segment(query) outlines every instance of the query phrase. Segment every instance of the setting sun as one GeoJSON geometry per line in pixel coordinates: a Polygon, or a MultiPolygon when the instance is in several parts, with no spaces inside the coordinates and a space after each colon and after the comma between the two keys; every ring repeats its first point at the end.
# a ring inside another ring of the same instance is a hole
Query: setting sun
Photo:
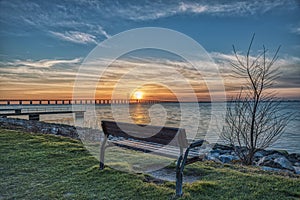
{"type": "Polygon", "coordinates": [[[140,91],[136,91],[134,94],[134,97],[139,100],[142,99],[143,95],[144,94],[140,91]]]}

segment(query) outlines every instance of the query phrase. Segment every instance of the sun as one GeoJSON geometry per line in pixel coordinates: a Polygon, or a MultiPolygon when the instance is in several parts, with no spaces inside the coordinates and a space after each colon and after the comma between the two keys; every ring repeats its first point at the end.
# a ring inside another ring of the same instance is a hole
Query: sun
{"type": "Polygon", "coordinates": [[[139,91],[137,91],[134,93],[134,97],[139,100],[143,98],[143,92],[139,91]]]}

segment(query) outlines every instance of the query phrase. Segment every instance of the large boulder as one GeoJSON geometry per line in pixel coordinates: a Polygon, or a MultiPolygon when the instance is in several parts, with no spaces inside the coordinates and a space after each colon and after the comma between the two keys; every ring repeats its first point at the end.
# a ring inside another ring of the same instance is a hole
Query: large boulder
{"type": "Polygon", "coordinates": [[[300,174],[300,167],[298,166],[294,166],[294,170],[296,174],[300,174]]]}
{"type": "Polygon", "coordinates": [[[257,165],[261,166],[265,166],[273,168],[284,169],[291,170],[289,171],[294,171],[294,168],[291,162],[284,156],[280,154],[277,153],[262,157],[257,163],[257,165]]]}
{"type": "Polygon", "coordinates": [[[274,158],[274,162],[279,164],[283,169],[287,169],[291,171],[294,171],[294,168],[292,164],[286,157],[282,156],[280,157],[279,157],[275,159],[274,158]]]}
{"type": "Polygon", "coordinates": [[[295,164],[298,165],[295,163],[298,163],[299,165],[300,161],[300,154],[294,153],[290,154],[287,156],[287,157],[290,162],[294,163],[295,166],[295,164]]]}

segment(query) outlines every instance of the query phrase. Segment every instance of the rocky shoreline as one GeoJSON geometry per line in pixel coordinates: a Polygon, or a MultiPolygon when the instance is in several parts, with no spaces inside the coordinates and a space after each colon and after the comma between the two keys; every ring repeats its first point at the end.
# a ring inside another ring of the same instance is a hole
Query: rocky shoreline
{"type": "Polygon", "coordinates": [[[24,119],[8,118],[1,118],[0,116],[0,127],[5,129],[16,130],[20,130],[20,131],[37,133],[48,134],[59,135],[72,138],[75,139],[79,139],[79,136],[77,132],[76,127],[68,125],[51,123],[45,123],[47,122],[28,120],[24,119]]]}
{"type": "MultiPolygon", "coordinates": [[[[300,154],[294,153],[289,154],[287,151],[281,150],[283,151],[271,150],[260,150],[255,153],[254,166],[258,166],[263,170],[268,171],[283,172],[296,174],[300,174],[300,154]]],[[[197,150],[203,155],[203,160],[211,160],[220,163],[227,163],[232,164],[241,163],[239,157],[234,151],[233,147],[228,146],[220,144],[206,144],[201,147],[197,150]]]]}
{"type": "MultiPolygon", "coordinates": [[[[84,128],[61,124],[48,123],[39,121],[34,121],[22,119],[8,118],[0,118],[0,127],[5,129],[18,130],[26,132],[32,132],[37,133],[58,135],[80,140],[78,132],[83,131],[92,135],[99,135],[99,130],[95,129],[84,128]]],[[[283,172],[287,173],[300,174],[300,154],[293,153],[291,154],[285,151],[267,150],[260,150],[255,153],[255,166],[259,166],[263,170],[268,171],[283,172]]],[[[210,160],[221,163],[230,163],[228,164],[240,163],[239,158],[234,151],[232,147],[220,144],[209,144],[207,143],[199,148],[198,150],[200,154],[203,158],[203,160],[210,160]]]]}

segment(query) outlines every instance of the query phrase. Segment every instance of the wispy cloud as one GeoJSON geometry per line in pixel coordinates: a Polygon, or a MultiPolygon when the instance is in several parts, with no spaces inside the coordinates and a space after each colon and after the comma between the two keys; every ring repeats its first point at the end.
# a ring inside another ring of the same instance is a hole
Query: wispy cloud
{"type": "MultiPolygon", "coordinates": [[[[124,99],[128,92],[128,88],[134,88],[145,83],[158,84],[163,83],[180,92],[183,96],[187,94],[188,89],[182,85],[189,83],[200,97],[207,94],[207,88],[204,80],[208,82],[207,77],[204,78],[201,73],[205,70],[210,74],[209,67],[200,67],[200,70],[195,69],[191,64],[185,61],[173,60],[166,58],[141,58],[131,57],[127,59],[120,59],[115,61],[104,71],[102,70],[107,66],[108,60],[102,60],[92,63],[88,63],[78,75],[78,69],[82,59],[78,58],[67,60],[53,60],[47,59],[34,61],[32,60],[21,60],[10,62],[0,63],[0,78],[1,76],[0,87],[4,90],[19,91],[22,83],[21,90],[25,92],[26,88],[35,88],[37,93],[42,88],[48,88],[49,92],[57,90],[60,91],[59,87],[65,88],[65,94],[71,94],[73,85],[76,78],[79,75],[81,81],[80,86],[84,92],[91,90],[95,85],[98,85],[98,93],[105,95],[109,94],[117,88],[122,94],[124,99]],[[99,70],[103,72],[102,76],[99,70]],[[176,73],[181,75],[177,77],[176,73]]],[[[275,65],[279,66],[282,74],[275,89],[279,91],[281,87],[293,91],[299,90],[299,80],[300,73],[299,68],[300,62],[300,58],[288,56],[280,58],[275,65]]],[[[209,54],[216,62],[219,67],[220,73],[225,82],[228,92],[234,92],[239,89],[241,81],[231,78],[232,69],[230,62],[235,60],[234,56],[230,54],[225,54],[218,52],[214,52],[209,54]]],[[[198,66],[205,66],[208,64],[200,60],[196,62],[198,66]]],[[[147,92],[149,95],[155,92],[155,87],[147,92]]],[[[219,87],[214,90],[218,91],[219,87]]],[[[47,93],[46,89],[43,93],[47,93]]]]}
{"type": "Polygon", "coordinates": [[[112,36],[106,32],[103,27],[99,26],[98,27],[98,31],[96,32],[98,32],[107,38],[110,38],[112,36]]]}
{"type": "Polygon", "coordinates": [[[291,33],[296,33],[294,34],[300,35],[300,27],[295,27],[291,29],[291,33]]]}
{"type": "Polygon", "coordinates": [[[63,33],[50,31],[50,33],[54,36],[55,36],[60,39],[63,40],[76,43],[83,44],[97,44],[96,37],[96,36],[90,34],[77,31],[67,31],[63,33]]]}
{"type": "MultiPolygon", "coordinates": [[[[0,1],[1,12],[0,13],[0,22],[9,26],[14,26],[19,29],[18,34],[23,35],[27,33],[26,29],[29,27],[36,29],[62,40],[79,44],[97,44],[98,42],[111,36],[102,24],[106,14],[105,8],[100,6],[101,2],[96,1],[92,5],[91,1],[62,1],[56,4],[51,2],[35,1],[30,1],[22,2],[17,0],[13,2],[6,0],[0,1]]],[[[15,35],[14,31],[9,34],[15,35]]],[[[4,32],[7,35],[10,33],[4,32]]]]}
{"type": "MultiPolygon", "coordinates": [[[[274,86],[278,89],[279,88],[295,88],[299,89],[300,81],[300,59],[299,57],[289,56],[285,55],[287,56],[278,57],[280,58],[274,63],[274,68],[278,68],[279,70],[280,76],[277,80],[277,84],[274,86]]],[[[216,62],[218,65],[222,75],[223,75],[224,79],[232,85],[233,84],[237,86],[240,85],[233,82],[231,74],[232,74],[232,69],[231,62],[236,62],[236,59],[234,55],[230,54],[226,54],[218,52],[213,52],[209,54],[216,62]]],[[[241,56],[239,57],[243,59],[243,55],[239,55],[241,56]]],[[[254,57],[250,57],[250,59],[255,59],[254,57]]],[[[267,60],[271,60],[271,58],[267,58],[267,60]]]]}
{"type": "Polygon", "coordinates": [[[136,21],[140,21],[153,20],[161,18],[168,17],[176,15],[189,14],[201,14],[214,15],[225,16],[223,15],[232,16],[246,16],[266,13],[267,12],[276,8],[283,9],[293,9],[293,6],[295,6],[295,2],[286,0],[276,0],[274,1],[266,0],[264,1],[231,1],[227,2],[211,1],[203,1],[199,2],[195,1],[173,1],[173,3],[163,2],[143,1],[143,3],[137,5],[129,4],[125,7],[120,5],[120,7],[117,5],[114,6],[114,12],[109,13],[108,15],[117,15],[120,17],[125,18],[136,21]]]}
{"type": "Polygon", "coordinates": [[[201,13],[206,13],[220,15],[254,15],[258,13],[263,13],[268,12],[268,11],[280,6],[285,5],[289,8],[288,1],[274,0],[276,1],[269,1],[265,0],[267,1],[233,1],[226,3],[217,2],[209,3],[208,2],[204,3],[199,3],[195,2],[187,3],[182,2],[180,5],[178,10],[182,12],[201,13]]]}
{"type": "Polygon", "coordinates": [[[231,16],[239,16],[263,14],[272,10],[277,9],[286,10],[293,9],[298,6],[296,1],[288,0],[260,0],[248,1],[244,0],[238,1],[208,1],[210,0],[197,1],[178,0],[172,1],[154,1],[150,0],[132,1],[109,1],[111,0],[97,1],[82,0],[80,1],[62,1],[58,4],[54,4],[50,2],[38,1],[28,1],[17,4],[7,0],[1,1],[2,11],[6,10],[10,12],[1,12],[0,17],[4,23],[13,22],[18,25],[23,22],[31,26],[38,26],[39,28],[46,29],[61,33],[61,28],[65,31],[78,31],[84,29],[87,34],[97,33],[102,35],[107,38],[111,36],[107,32],[107,28],[111,28],[115,22],[119,23],[123,20],[142,21],[153,20],[178,15],[184,15],[188,14],[197,15],[204,14],[208,15],[231,16]]]}
{"type": "Polygon", "coordinates": [[[4,63],[2,61],[1,65],[16,66],[16,67],[20,66],[24,66],[40,68],[49,68],[55,65],[62,64],[76,64],[81,62],[81,58],[74,58],[76,59],[66,60],[61,59],[55,60],[46,59],[34,61],[35,60],[26,60],[20,61],[22,60],[17,60],[12,62],[8,62],[4,63]]]}

